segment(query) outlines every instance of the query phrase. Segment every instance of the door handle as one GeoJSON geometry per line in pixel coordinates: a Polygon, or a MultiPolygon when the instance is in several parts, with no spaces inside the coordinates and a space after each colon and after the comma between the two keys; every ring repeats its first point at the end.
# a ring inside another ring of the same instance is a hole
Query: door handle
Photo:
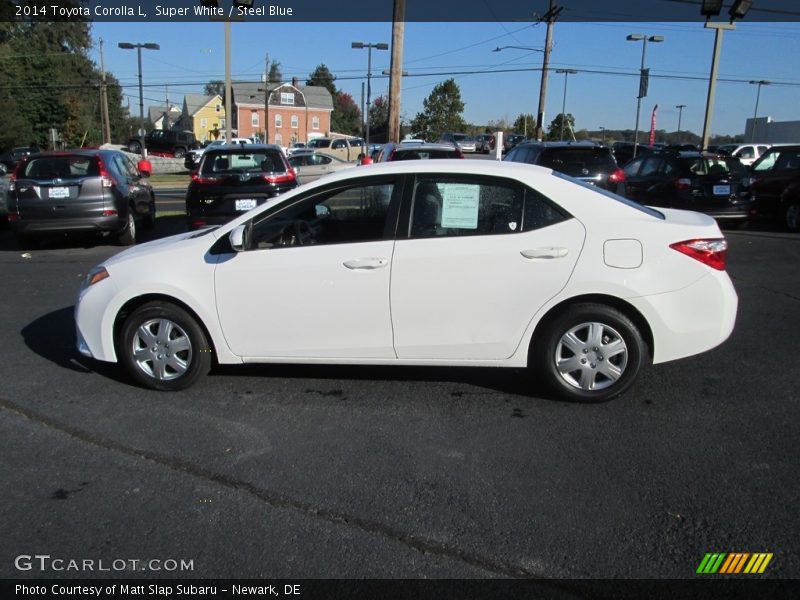
{"type": "Polygon", "coordinates": [[[530,259],[552,259],[565,257],[568,253],[568,249],[564,247],[539,247],[535,248],[522,250],[520,253],[523,257],[530,259]]]}
{"type": "Polygon", "coordinates": [[[353,270],[372,270],[384,267],[388,265],[389,261],[387,258],[358,258],[347,260],[342,264],[347,268],[353,270]]]}

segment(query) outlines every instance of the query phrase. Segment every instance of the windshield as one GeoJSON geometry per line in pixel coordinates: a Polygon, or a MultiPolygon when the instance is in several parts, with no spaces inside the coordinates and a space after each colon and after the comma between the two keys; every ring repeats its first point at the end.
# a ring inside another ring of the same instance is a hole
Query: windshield
{"type": "Polygon", "coordinates": [[[604,189],[562,173],[554,171],[552,175],[571,182],[579,186],[596,193],[601,194],[608,198],[653,217],[663,220],[665,220],[665,216],[660,212],[652,208],[648,207],[604,189]]]}
{"type": "Polygon", "coordinates": [[[459,154],[454,149],[426,150],[413,148],[411,149],[400,149],[396,150],[392,159],[394,161],[405,160],[428,159],[436,159],[459,158],[459,154]]]}
{"type": "Polygon", "coordinates": [[[695,158],[685,158],[679,159],[683,170],[689,172],[694,175],[704,176],[727,175],[746,176],[747,172],[746,168],[738,159],[726,158],[714,158],[699,157],[695,158]]]}
{"type": "Polygon", "coordinates": [[[545,167],[571,175],[588,175],[587,170],[592,172],[613,170],[616,166],[614,159],[608,149],[592,148],[580,149],[572,147],[563,149],[555,148],[548,149],[542,153],[539,164],[545,167]]]}

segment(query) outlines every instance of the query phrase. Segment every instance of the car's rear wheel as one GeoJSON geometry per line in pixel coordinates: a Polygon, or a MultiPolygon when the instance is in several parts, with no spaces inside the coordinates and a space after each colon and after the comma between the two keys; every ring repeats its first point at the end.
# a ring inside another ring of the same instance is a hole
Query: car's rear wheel
{"type": "Polygon", "coordinates": [[[136,238],[136,223],[132,209],[128,209],[127,223],[123,231],[118,234],[117,239],[118,245],[127,246],[135,244],[136,238]]]}
{"type": "Polygon", "coordinates": [[[788,202],[785,215],[785,222],[788,230],[795,233],[800,232],[800,199],[795,199],[788,202]]]}
{"type": "Polygon", "coordinates": [[[174,157],[177,158],[183,158],[186,154],[186,149],[182,148],[175,148],[174,151],[174,157]]]}
{"type": "Polygon", "coordinates": [[[142,147],[140,143],[136,141],[132,141],[128,143],[127,147],[130,152],[135,153],[141,154],[142,152],[142,147]]]}
{"type": "Polygon", "coordinates": [[[585,402],[603,402],[621,394],[632,385],[639,371],[649,359],[645,342],[635,324],[623,313],[611,307],[600,304],[587,303],[572,305],[544,325],[544,330],[533,339],[530,365],[536,376],[556,394],[569,400],[585,402]]]}
{"type": "Polygon", "coordinates": [[[180,307],[166,302],[151,302],[140,307],[131,313],[124,322],[118,341],[118,354],[125,368],[138,383],[153,390],[170,391],[184,389],[192,385],[207,374],[211,366],[211,351],[204,331],[193,317],[180,307]]]}

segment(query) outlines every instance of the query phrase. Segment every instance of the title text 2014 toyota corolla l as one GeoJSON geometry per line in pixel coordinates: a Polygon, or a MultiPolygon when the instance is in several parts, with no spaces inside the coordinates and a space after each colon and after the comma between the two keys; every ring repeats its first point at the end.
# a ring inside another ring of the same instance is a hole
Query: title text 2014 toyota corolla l
{"type": "Polygon", "coordinates": [[[725,269],[726,243],[713,219],[695,212],[647,208],[547,169],[521,164],[440,160],[390,163],[342,171],[273,199],[222,226],[147,243],[117,254],[88,273],[75,309],[80,352],[101,361],[120,361],[138,383],[157,390],[177,390],[191,385],[207,373],[213,361],[226,364],[263,362],[527,367],[562,397],[585,401],[605,400],[628,390],[642,366],[687,357],[715,347],[731,335],[738,299],[725,269]]]}

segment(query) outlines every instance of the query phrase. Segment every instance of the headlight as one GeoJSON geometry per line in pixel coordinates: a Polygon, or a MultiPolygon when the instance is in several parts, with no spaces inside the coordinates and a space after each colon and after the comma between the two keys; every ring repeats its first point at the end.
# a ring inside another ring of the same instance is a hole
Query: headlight
{"type": "Polygon", "coordinates": [[[99,266],[91,269],[87,274],[85,281],[85,287],[89,287],[109,277],[110,276],[105,267],[99,266]]]}

